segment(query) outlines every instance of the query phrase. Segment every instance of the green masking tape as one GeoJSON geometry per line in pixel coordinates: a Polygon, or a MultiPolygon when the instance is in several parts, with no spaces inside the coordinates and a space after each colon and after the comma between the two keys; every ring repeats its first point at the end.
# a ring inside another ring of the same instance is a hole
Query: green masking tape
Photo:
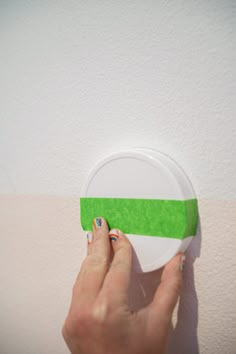
{"type": "Polygon", "coordinates": [[[182,239],[196,234],[198,215],[197,199],[179,200],[142,199],[110,198],[94,198],[86,197],[80,199],[81,224],[84,230],[88,231],[92,229],[92,223],[94,218],[100,216],[106,219],[110,228],[117,228],[128,234],[129,234],[164,237],[182,239]]]}

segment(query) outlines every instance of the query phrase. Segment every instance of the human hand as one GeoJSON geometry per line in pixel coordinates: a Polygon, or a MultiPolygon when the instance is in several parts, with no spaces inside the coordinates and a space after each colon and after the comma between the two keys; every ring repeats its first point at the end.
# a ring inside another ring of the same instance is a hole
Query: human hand
{"type": "Polygon", "coordinates": [[[184,260],[184,255],[180,254],[176,256],[164,267],[161,278],[161,283],[157,289],[152,302],[146,307],[136,312],[130,312],[127,302],[127,291],[130,280],[132,252],[131,245],[128,239],[121,231],[114,229],[110,231],[104,218],[95,218],[93,225],[93,232],[89,233],[87,255],[82,264],[80,272],[74,285],[71,304],[62,332],[65,340],[72,354],[163,354],[166,348],[173,310],[177,302],[182,282],[182,271],[184,260]]]}

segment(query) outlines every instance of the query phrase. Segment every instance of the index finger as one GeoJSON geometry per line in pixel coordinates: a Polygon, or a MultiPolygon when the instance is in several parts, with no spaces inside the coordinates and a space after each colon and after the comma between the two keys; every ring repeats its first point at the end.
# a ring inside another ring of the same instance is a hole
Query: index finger
{"type": "Polygon", "coordinates": [[[108,237],[109,231],[108,226],[105,219],[101,218],[95,218],[93,225],[93,240],[88,246],[89,249],[88,254],[82,264],[79,275],[74,286],[73,295],[76,301],[84,304],[93,301],[97,296],[102,286],[104,279],[109,268],[111,257],[111,249],[109,235],[108,237]]]}

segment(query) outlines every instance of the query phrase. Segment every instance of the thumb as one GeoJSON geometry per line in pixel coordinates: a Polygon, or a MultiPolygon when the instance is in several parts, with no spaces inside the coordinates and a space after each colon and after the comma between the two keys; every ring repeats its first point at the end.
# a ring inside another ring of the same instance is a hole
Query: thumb
{"type": "Polygon", "coordinates": [[[185,260],[185,256],[182,252],[174,257],[171,261],[167,263],[163,270],[161,278],[161,283],[157,289],[152,302],[149,306],[152,314],[157,318],[158,315],[158,322],[163,321],[166,323],[170,323],[173,312],[179,297],[183,279],[182,278],[182,272],[185,260]]]}

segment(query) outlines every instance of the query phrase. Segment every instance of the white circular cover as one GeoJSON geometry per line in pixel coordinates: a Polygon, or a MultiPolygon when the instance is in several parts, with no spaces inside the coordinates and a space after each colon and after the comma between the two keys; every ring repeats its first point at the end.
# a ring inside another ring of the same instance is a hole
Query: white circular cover
{"type": "MultiPolygon", "coordinates": [[[[183,200],[196,198],[192,185],[182,169],[168,156],[157,151],[143,148],[135,148],[125,151],[119,152],[108,157],[99,163],[94,169],[90,175],[83,192],[83,197],[117,198],[133,198],[154,199],[183,200]]],[[[187,249],[193,237],[192,235],[182,240],[165,237],[157,237],[141,235],[126,234],[133,247],[133,268],[137,271],[152,271],[161,267],[165,264],[175,255],[179,252],[183,252],[187,249]]]]}

